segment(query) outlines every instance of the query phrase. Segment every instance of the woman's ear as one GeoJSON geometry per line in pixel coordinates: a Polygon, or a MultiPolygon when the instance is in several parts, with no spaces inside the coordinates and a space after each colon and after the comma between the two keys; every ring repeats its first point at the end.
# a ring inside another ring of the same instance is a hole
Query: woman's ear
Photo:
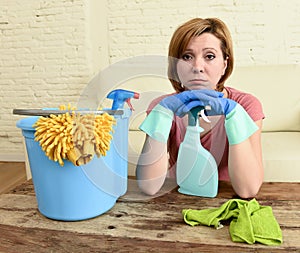
{"type": "Polygon", "coordinates": [[[222,74],[222,77],[224,75],[227,68],[228,62],[228,57],[229,59],[228,55],[224,60],[224,66],[222,74]]]}

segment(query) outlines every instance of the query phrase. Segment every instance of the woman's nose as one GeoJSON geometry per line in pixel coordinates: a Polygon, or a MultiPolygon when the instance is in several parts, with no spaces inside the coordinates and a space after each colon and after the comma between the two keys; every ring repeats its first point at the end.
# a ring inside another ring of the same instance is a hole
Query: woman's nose
{"type": "Polygon", "coordinates": [[[202,72],[200,73],[204,72],[204,63],[203,59],[199,58],[195,58],[194,63],[193,61],[192,69],[193,73],[198,73],[202,72]]]}

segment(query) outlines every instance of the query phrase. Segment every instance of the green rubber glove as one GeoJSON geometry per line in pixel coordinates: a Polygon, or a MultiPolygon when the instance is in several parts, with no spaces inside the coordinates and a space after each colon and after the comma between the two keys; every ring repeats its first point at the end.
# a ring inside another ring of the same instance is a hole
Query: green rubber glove
{"type": "Polygon", "coordinates": [[[167,143],[168,138],[172,123],[173,117],[174,116],[173,111],[170,110],[159,104],[158,103],[152,110],[146,118],[142,123],[139,128],[146,133],[152,138],[158,141],[165,143],[167,143]]]}
{"type": "Polygon", "coordinates": [[[248,114],[241,105],[237,103],[235,107],[231,112],[226,115],[225,122],[225,128],[228,139],[229,145],[232,145],[237,144],[242,142],[248,138],[255,132],[258,130],[258,127],[250,117],[248,114]]]}

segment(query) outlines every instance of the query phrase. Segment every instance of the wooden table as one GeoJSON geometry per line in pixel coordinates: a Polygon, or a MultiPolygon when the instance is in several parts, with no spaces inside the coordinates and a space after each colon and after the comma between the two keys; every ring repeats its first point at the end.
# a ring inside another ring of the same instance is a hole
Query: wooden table
{"type": "Polygon", "coordinates": [[[165,191],[154,198],[149,198],[138,191],[135,180],[130,179],[128,193],[118,200],[115,206],[105,214],[89,220],[73,222],[66,222],[50,220],[39,213],[31,181],[26,182],[8,193],[0,195],[0,252],[91,252],[217,252],[221,250],[225,252],[300,252],[300,183],[264,183],[259,194],[256,198],[260,204],[272,206],[274,214],[281,227],[283,234],[283,244],[275,247],[259,244],[249,245],[245,243],[235,243],[230,240],[229,225],[217,230],[212,227],[201,226],[191,227],[184,223],[181,213],[182,208],[202,209],[218,207],[229,199],[236,197],[229,183],[221,182],[218,196],[212,199],[182,195],[177,190],[173,184],[166,184],[165,191]]]}

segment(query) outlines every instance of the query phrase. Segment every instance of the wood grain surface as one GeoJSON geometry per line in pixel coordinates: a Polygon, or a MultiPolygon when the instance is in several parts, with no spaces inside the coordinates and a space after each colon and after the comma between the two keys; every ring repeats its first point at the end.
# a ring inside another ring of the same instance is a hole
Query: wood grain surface
{"type": "Polygon", "coordinates": [[[95,218],[83,221],[67,222],[52,220],[45,217],[38,211],[33,186],[31,181],[22,184],[5,194],[0,195],[0,252],[185,252],[216,252],[222,250],[222,252],[300,252],[300,183],[264,183],[259,194],[256,198],[261,205],[268,205],[272,207],[274,215],[281,227],[283,234],[283,244],[275,247],[258,244],[249,245],[244,243],[235,243],[231,241],[228,223],[224,228],[217,230],[211,227],[201,226],[191,227],[184,223],[181,213],[183,208],[202,209],[217,207],[232,198],[236,198],[230,183],[220,182],[219,193],[216,198],[205,198],[189,196],[178,193],[174,182],[167,182],[162,192],[151,198],[139,192],[134,179],[130,179],[127,193],[117,201],[116,205],[106,213],[95,218]]]}
{"type": "Polygon", "coordinates": [[[26,181],[26,176],[25,163],[23,162],[0,162],[0,194],[5,193],[13,188],[18,185],[26,181]]]}

